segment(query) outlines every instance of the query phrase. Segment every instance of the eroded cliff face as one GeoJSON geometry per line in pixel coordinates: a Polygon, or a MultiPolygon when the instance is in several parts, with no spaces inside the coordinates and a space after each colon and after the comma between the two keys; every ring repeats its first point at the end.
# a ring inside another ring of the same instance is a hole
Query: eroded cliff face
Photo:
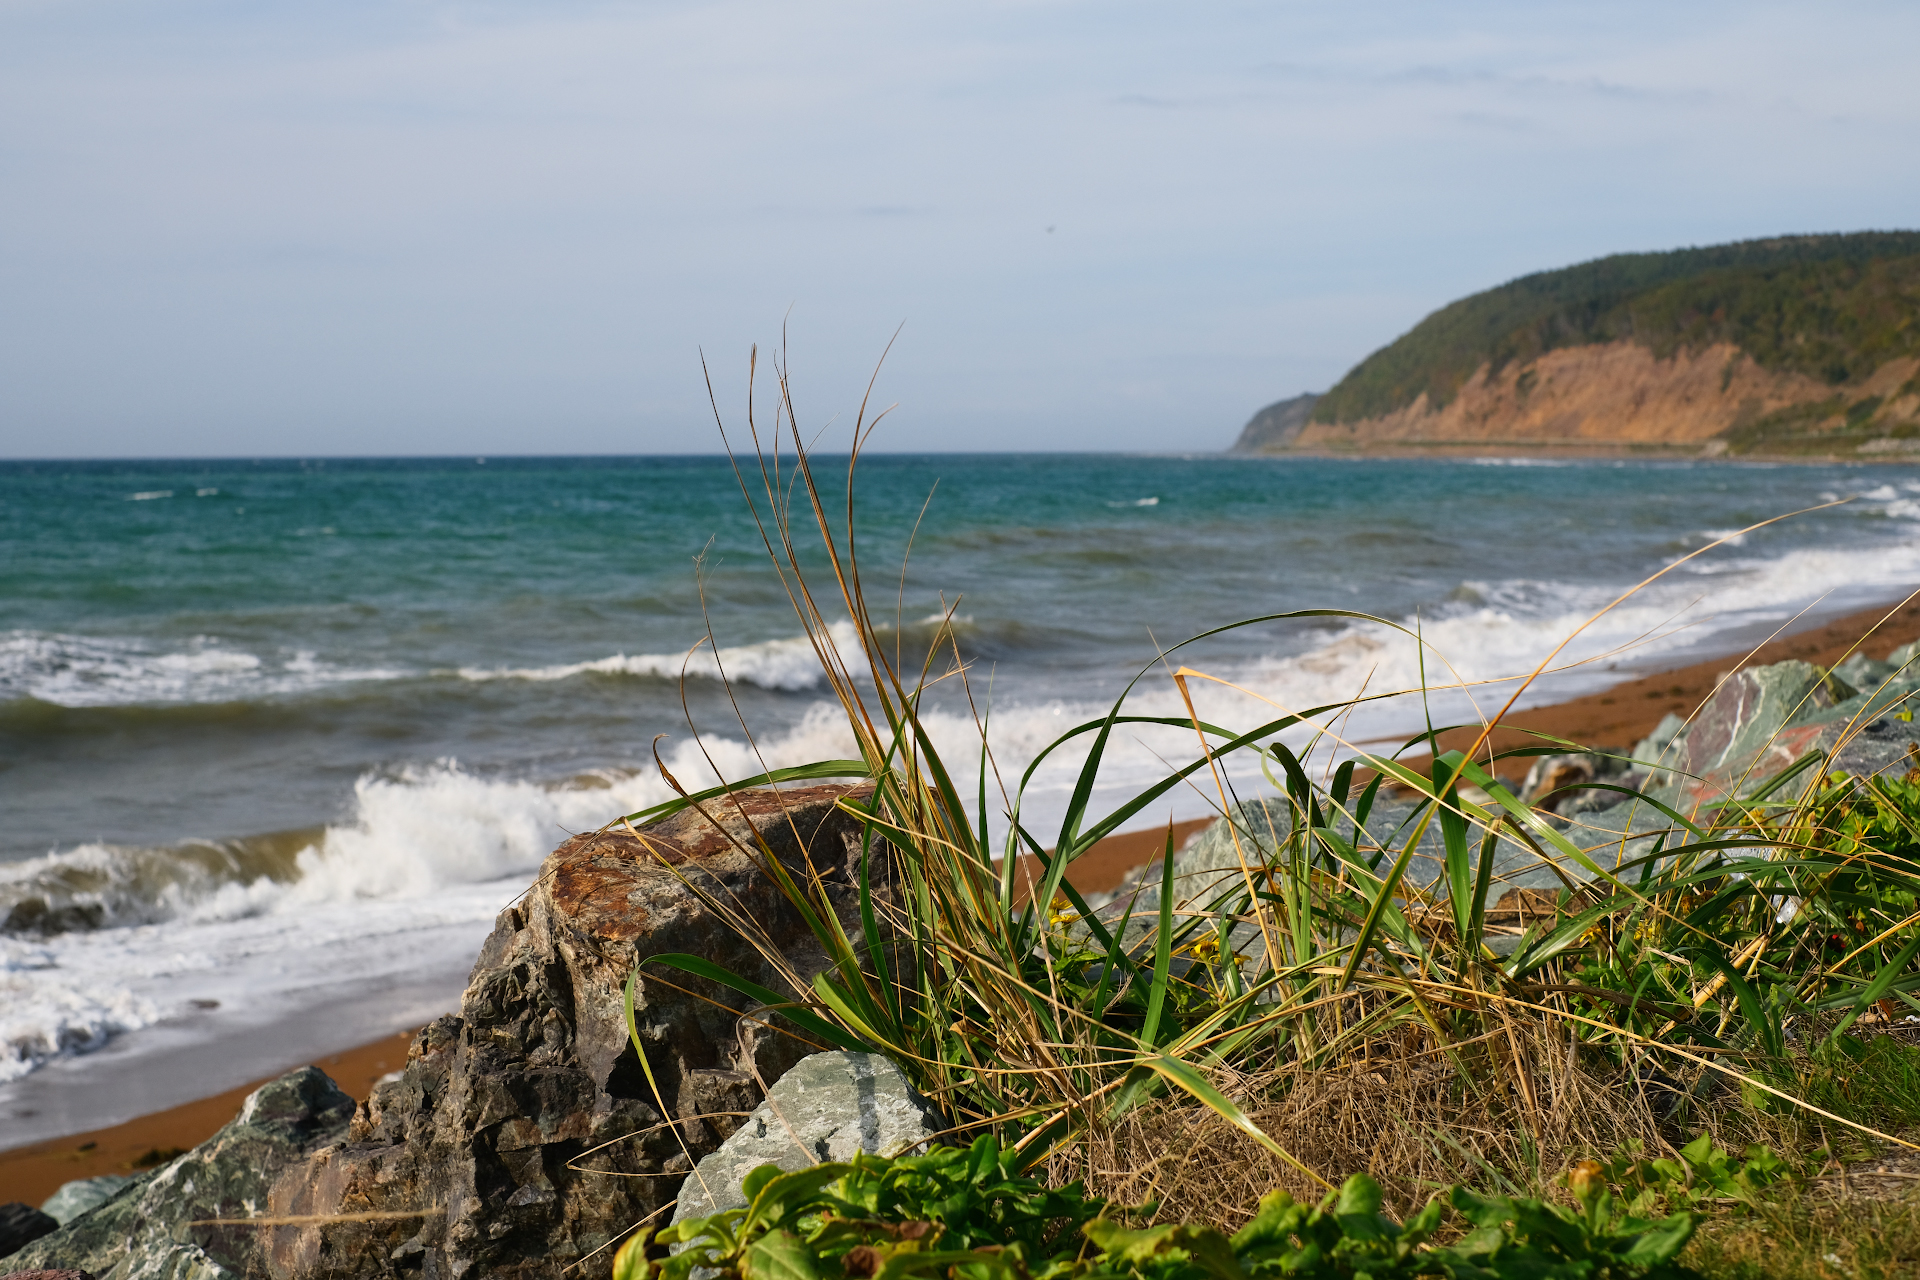
{"type": "Polygon", "coordinates": [[[1496,373],[1484,364],[1450,402],[1436,409],[1424,394],[1408,407],[1379,417],[1344,423],[1309,422],[1292,442],[1291,451],[1381,452],[1434,446],[1561,448],[1576,452],[1643,448],[1708,452],[1773,452],[1881,455],[1920,451],[1920,359],[1892,360],[1863,382],[1839,388],[1800,374],[1768,372],[1728,343],[1663,359],[1644,346],[1626,341],[1556,350],[1526,364],[1511,364],[1496,373]]]}

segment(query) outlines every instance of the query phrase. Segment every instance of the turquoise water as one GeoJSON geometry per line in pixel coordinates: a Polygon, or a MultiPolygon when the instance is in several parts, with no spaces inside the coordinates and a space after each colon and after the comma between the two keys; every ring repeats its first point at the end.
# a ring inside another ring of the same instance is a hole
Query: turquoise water
{"type": "MultiPolygon", "coordinates": [[[[725,459],[663,458],[0,463],[0,918],[29,901],[77,927],[45,937],[15,918],[0,1016],[0,1078],[166,1020],[202,979],[232,1003],[275,987],[234,967],[222,941],[379,902],[391,921],[470,899],[476,929],[561,837],[666,795],[649,761],[653,741],[683,781],[730,774],[846,753],[813,662],[725,459]],[[199,959],[185,968],[153,961],[192,930],[199,959]],[[709,623],[731,683],[731,697],[702,642],[709,623]]],[[[1905,594],[1920,577],[1920,486],[1911,470],[1644,463],[1540,465],[1108,456],[875,456],[861,463],[856,520],[871,602],[911,648],[948,607],[1003,766],[1018,766],[1059,728],[1096,709],[1169,643],[1251,614],[1332,606],[1420,626],[1430,675],[1496,678],[1524,670],[1626,587],[1732,529],[1827,500],[1855,500],[1754,533],[1678,570],[1591,628],[1569,653],[1597,661],[1542,684],[1541,699],[1616,678],[1618,669],[1733,648],[1807,607],[1830,613],[1905,594]]],[[[1289,709],[1420,680],[1414,644],[1382,628],[1323,619],[1260,625],[1207,643],[1183,660],[1289,709]]],[[[1149,776],[1180,742],[1142,739],[1115,752],[1112,795],[1149,776]]],[[[934,696],[935,729],[963,755],[970,730],[955,687],[934,696]]],[[[1418,723],[1419,706],[1404,702],[1347,725],[1350,737],[1386,736],[1418,723]]],[[[1142,710],[1178,706],[1163,675],[1142,685],[1142,710]]],[[[1058,775],[1044,777],[1028,811],[1044,818],[1060,794],[1058,775]]],[[[1222,693],[1221,713],[1250,720],[1265,704],[1222,693]]],[[[819,459],[834,510],[843,459],[819,459]]]]}

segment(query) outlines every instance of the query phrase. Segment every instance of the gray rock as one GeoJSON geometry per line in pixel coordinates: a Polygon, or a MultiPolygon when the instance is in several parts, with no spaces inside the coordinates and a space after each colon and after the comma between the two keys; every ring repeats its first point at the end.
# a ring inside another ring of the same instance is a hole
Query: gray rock
{"type": "MultiPolygon", "coordinates": [[[[578,835],[554,850],[521,904],[502,913],[475,966],[460,1009],[422,1031],[399,1078],[376,1085],[346,1135],[276,1181],[267,1211],[295,1221],[271,1229],[264,1274],[291,1280],[354,1280],[406,1276],[535,1279],[561,1275],[666,1204],[691,1165],[718,1147],[763,1098],[754,1074],[772,1080],[785,1044],[738,1026],[755,1002],[717,984],[656,965],[639,969],[635,1016],[646,1055],[644,1067],[627,1033],[623,991],[637,964],[663,953],[691,953],[778,992],[808,982],[827,962],[765,866],[769,853],[801,881],[816,875],[846,925],[857,921],[858,822],[836,806],[867,791],[834,785],[745,792],[707,807],[713,822],[692,809],[637,831],[616,829],[578,835]]],[[[887,901],[890,881],[877,863],[877,892],[887,901]]]]}
{"type": "Polygon", "coordinates": [[[1606,809],[1620,802],[1619,793],[1597,787],[1592,784],[1633,787],[1644,781],[1645,772],[1613,750],[1537,756],[1520,790],[1519,798],[1538,811],[1563,816],[1606,809]]]}
{"type": "Polygon", "coordinates": [[[52,1217],[24,1203],[14,1202],[0,1205],[0,1257],[12,1256],[29,1244],[57,1229],[59,1225],[52,1217]]]}
{"type": "Polygon", "coordinates": [[[114,1198],[28,1246],[8,1261],[19,1269],[82,1269],[106,1280],[219,1280],[268,1274],[269,1230],[235,1222],[269,1212],[270,1190],[278,1177],[317,1147],[343,1138],[355,1104],[319,1069],[308,1066],[263,1086],[247,1098],[239,1115],[200,1146],[125,1187],[114,1198]]]}
{"type": "Polygon", "coordinates": [[[1660,758],[1669,768],[1654,773],[1647,793],[1683,812],[1699,810],[1754,791],[1809,752],[1825,752],[1833,756],[1823,770],[1810,770],[1782,796],[1790,799],[1823,772],[1839,768],[1857,774],[1883,773],[1893,766],[1913,736],[1908,723],[1892,717],[1920,701],[1920,667],[1906,645],[1881,663],[1857,662],[1847,668],[1859,683],[1795,660],[1740,671],[1724,681],[1684,730],[1673,736],[1660,758]]]}
{"type": "Polygon", "coordinates": [[[42,1211],[63,1226],[85,1213],[107,1202],[135,1180],[134,1176],[109,1174],[65,1183],[40,1207],[42,1211]]]}
{"type": "Polygon", "coordinates": [[[847,1160],[859,1152],[890,1156],[922,1151],[948,1125],[933,1104],[914,1092],[899,1068],[885,1057],[865,1053],[831,1052],[805,1057],[776,1083],[742,1127],[700,1162],[681,1187],[673,1222],[745,1205],[741,1182],[751,1170],[769,1162],[791,1172],[819,1163],[847,1160]]]}
{"type": "Polygon", "coordinates": [[[1679,742],[1685,735],[1689,724],[1679,716],[1669,712],[1664,715],[1652,733],[1635,745],[1631,754],[1638,766],[1646,772],[1648,785],[1657,786],[1670,785],[1674,778],[1669,768],[1677,751],[1679,742]]]}

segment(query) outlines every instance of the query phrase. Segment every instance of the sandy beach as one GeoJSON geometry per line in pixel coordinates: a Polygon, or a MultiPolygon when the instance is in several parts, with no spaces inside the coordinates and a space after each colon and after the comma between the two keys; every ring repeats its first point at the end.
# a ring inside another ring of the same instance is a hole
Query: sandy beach
{"type": "MultiPolygon", "coordinates": [[[[1768,641],[1752,649],[1625,680],[1595,694],[1514,714],[1494,736],[1495,749],[1524,744],[1526,731],[1538,731],[1598,747],[1630,747],[1670,712],[1687,715],[1709,694],[1722,674],[1737,667],[1796,658],[1829,667],[1858,647],[1878,658],[1896,646],[1920,639],[1920,603],[1908,602],[1863,610],[1768,641]]],[[[160,1110],[121,1124],[0,1151],[0,1200],[38,1204],[67,1180],[145,1168],[177,1150],[195,1146],[231,1118],[257,1081],[186,1104],[160,1110]]],[[[404,1065],[413,1028],[314,1059],[288,1059],[281,1072],[313,1060],[355,1098],[364,1098],[375,1080],[404,1065]]],[[[1075,864],[1072,880],[1084,892],[1113,887],[1126,872],[1157,855],[1167,835],[1163,826],[1120,834],[1102,842],[1075,864]]],[[[1174,823],[1176,845],[1206,822],[1201,819],[1174,823]]],[[[1456,733],[1445,740],[1448,746],[1467,746],[1471,735],[1456,733]]],[[[281,1071],[268,1071],[260,1079],[271,1079],[281,1071]]]]}

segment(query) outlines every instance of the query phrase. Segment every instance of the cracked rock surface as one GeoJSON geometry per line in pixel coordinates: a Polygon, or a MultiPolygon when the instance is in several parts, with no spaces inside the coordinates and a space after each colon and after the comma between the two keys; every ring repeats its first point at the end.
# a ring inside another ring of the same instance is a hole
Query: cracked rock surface
{"type": "Polygon", "coordinates": [[[682,1186],[673,1218],[675,1222],[746,1204],[740,1185],[749,1171],[769,1162],[791,1172],[819,1163],[848,1160],[859,1152],[893,1157],[923,1148],[948,1125],[931,1102],[916,1093],[894,1062],[879,1055],[836,1051],[806,1057],[779,1079],[744,1124],[714,1152],[703,1159],[682,1186]]]}
{"type": "Polygon", "coordinates": [[[810,933],[766,869],[761,843],[796,878],[817,874],[847,921],[854,916],[860,828],[836,803],[863,790],[832,785],[751,792],[641,828],[583,834],[556,848],[521,904],[503,912],[477,960],[458,1015],[445,1016],[421,1032],[399,1079],[376,1087],[343,1137],[279,1179],[271,1199],[275,1215],[333,1220],[273,1228],[266,1261],[275,1278],[549,1277],[605,1248],[670,1201],[691,1165],[720,1144],[763,1097],[754,1073],[768,1079],[813,1047],[739,1032],[751,1002],[727,988],[660,966],[643,968],[636,985],[636,1021],[658,1097],[627,1033],[623,988],[636,963],[667,952],[696,955],[779,992],[789,989],[767,954],[780,954],[806,980],[826,964],[810,933]],[[729,924],[729,917],[759,932],[758,947],[729,924]]]}

